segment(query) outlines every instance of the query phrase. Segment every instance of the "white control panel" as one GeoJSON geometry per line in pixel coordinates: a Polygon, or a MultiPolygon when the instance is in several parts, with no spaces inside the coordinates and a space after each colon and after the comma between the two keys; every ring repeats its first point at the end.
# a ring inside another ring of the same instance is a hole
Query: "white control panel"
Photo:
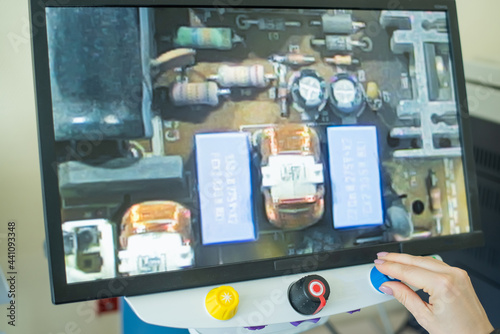
{"type": "Polygon", "coordinates": [[[212,286],[125,298],[138,316],[145,322],[166,327],[206,329],[215,328],[240,328],[278,324],[282,324],[299,321],[326,317],[332,315],[351,311],[387,301],[393,298],[377,291],[370,282],[370,273],[374,265],[370,264],[276,277],[249,281],[224,284],[230,286],[236,290],[239,297],[239,304],[236,314],[231,319],[222,321],[216,319],[209,314],[205,306],[205,299],[208,293],[218,286],[212,286]],[[330,294],[325,306],[317,313],[312,315],[301,315],[291,306],[288,296],[288,290],[291,284],[308,275],[319,275],[326,280],[330,288],[330,294]]]}

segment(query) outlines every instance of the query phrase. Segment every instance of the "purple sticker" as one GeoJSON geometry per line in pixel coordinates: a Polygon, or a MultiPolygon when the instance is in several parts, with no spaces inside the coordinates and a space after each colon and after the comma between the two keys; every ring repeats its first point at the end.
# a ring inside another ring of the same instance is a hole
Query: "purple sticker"
{"type": "Polygon", "coordinates": [[[296,327],[300,325],[301,323],[306,322],[316,323],[322,318],[315,318],[313,319],[306,320],[300,321],[290,322],[290,324],[296,327]]]}
{"type": "Polygon", "coordinates": [[[245,328],[252,331],[264,329],[267,325],[263,325],[265,326],[259,326],[243,327],[245,328]]]}
{"type": "Polygon", "coordinates": [[[362,309],[357,309],[355,310],[349,311],[346,313],[352,314],[358,312],[362,311],[360,310],[362,309]]]}

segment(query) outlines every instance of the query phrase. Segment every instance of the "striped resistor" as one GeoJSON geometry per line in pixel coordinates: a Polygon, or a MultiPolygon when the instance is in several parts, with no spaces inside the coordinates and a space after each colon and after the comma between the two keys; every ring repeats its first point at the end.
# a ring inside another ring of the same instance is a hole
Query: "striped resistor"
{"type": "Polygon", "coordinates": [[[218,28],[196,27],[181,27],[177,30],[177,34],[174,40],[175,46],[179,47],[199,49],[231,50],[233,46],[232,30],[229,28],[218,28]]]}
{"type": "Polygon", "coordinates": [[[182,82],[177,82],[172,85],[170,91],[170,96],[172,103],[176,106],[206,105],[213,106],[217,106],[219,103],[219,96],[220,94],[218,86],[215,82],[192,83],[182,82]]]}
{"type": "Polygon", "coordinates": [[[270,77],[265,74],[265,70],[263,65],[237,66],[232,66],[224,65],[218,68],[218,74],[209,78],[218,82],[220,86],[225,87],[258,87],[262,88],[268,86],[268,80],[270,77]]]}
{"type": "Polygon", "coordinates": [[[352,57],[352,55],[334,55],[336,56],[324,58],[325,62],[330,64],[339,65],[343,65],[347,66],[355,64],[359,64],[359,60],[355,58],[352,57]]]}

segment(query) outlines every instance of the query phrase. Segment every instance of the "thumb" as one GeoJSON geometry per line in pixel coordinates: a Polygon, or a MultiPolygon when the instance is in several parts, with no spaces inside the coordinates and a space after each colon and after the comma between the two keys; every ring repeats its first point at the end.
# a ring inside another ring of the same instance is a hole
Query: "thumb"
{"type": "Polygon", "coordinates": [[[408,309],[418,321],[424,318],[429,311],[427,305],[415,292],[402,282],[393,281],[391,282],[386,282],[381,286],[380,290],[387,294],[392,295],[404,306],[408,309]]]}

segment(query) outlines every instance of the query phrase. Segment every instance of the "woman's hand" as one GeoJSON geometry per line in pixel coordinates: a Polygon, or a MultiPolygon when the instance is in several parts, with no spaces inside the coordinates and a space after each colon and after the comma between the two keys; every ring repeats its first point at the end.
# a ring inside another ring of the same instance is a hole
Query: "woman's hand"
{"type": "Polygon", "coordinates": [[[418,257],[405,254],[389,253],[383,252],[377,254],[378,258],[375,262],[377,269],[384,274],[395,278],[424,291],[430,295],[429,303],[424,302],[415,292],[406,285],[400,282],[386,282],[379,288],[382,292],[392,295],[410,311],[422,327],[432,334],[456,334],[460,333],[469,334],[489,334],[494,330],[488,319],[486,314],[473,289],[469,276],[464,270],[449,266],[443,262],[429,257],[418,257]]]}

